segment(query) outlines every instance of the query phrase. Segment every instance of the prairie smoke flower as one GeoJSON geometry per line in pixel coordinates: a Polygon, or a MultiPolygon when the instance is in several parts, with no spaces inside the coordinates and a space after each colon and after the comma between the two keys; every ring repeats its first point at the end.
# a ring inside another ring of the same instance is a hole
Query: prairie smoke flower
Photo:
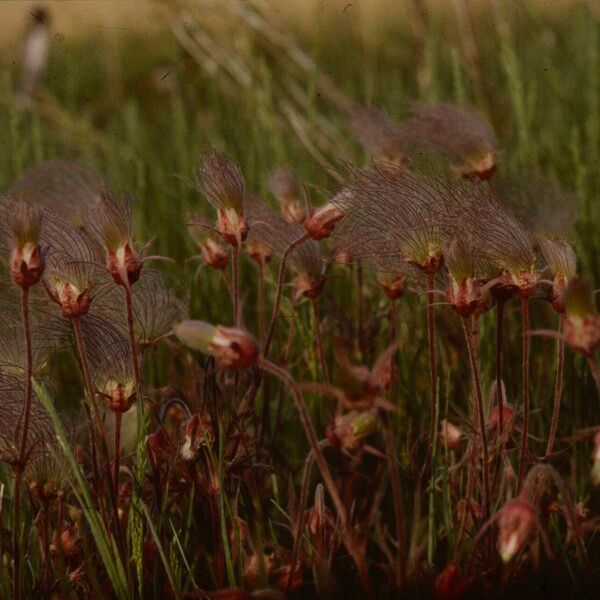
{"type": "Polygon", "coordinates": [[[486,179],[490,178],[495,170],[498,156],[495,135],[490,125],[481,117],[469,109],[448,103],[433,104],[415,103],[412,108],[412,115],[401,125],[402,146],[408,151],[423,151],[438,155],[447,160],[452,171],[460,177],[486,179]]]}
{"type": "Polygon", "coordinates": [[[27,288],[38,283],[43,274],[45,266],[45,252],[41,247],[41,238],[43,219],[42,211],[34,205],[23,201],[4,200],[0,208],[0,217],[4,231],[4,243],[10,251],[9,270],[13,283],[23,288],[27,288]]]}
{"type": "Polygon", "coordinates": [[[258,346],[252,337],[242,329],[214,326],[205,322],[196,320],[185,320],[172,327],[176,337],[184,344],[194,350],[214,356],[221,367],[226,368],[242,369],[254,365],[258,357],[258,346]]]}
{"type": "Polygon", "coordinates": [[[302,193],[300,182],[292,169],[286,168],[279,168],[269,175],[269,187],[279,204],[282,217],[286,222],[291,223],[302,224],[305,218],[306,212],[300,201],[302,193]]]}
{"type": "Polygon", "coordinates": [[[240,246],[247,236],[248,228],[244,212],[245,194],[245,182],[240,169],[230,156],[215,152],[210,152],[203,156],[196,171],[196,185],[199,190],[217,211],[217,230],[226,242],[232,245],[240,246]]]}
{"type": "Polygon", "coordinates": [[[445,419],[441,420],[440,440],[441,444],[447,446],[449,450],[454,450],[458,448],[461,440],[463,437],[463,433],[461,429],[452,423],[445,419]]]}
{"type": "Polygon", "coordinates": [[[60,526],[60,529],[55,531],[52,538],[52,542],[49,549],[53,553],[61,553],[68,560],[74,560],[81,556],[82,550],[82,542],[79,529],[74,525],[66,521],[60,526]]]}
{"type": "Polygon", "coordinates": [[[337,223],[343,218],[344,214],[336,201],[331,201],[315,209],[311,209],[308,215],[303,222],[304,227],[310,238],[315,240],[319,240],[330,237],[337,223]]]}
{"type": "Polygon", "coordinates": [[[217,270],[225,270],[228,263],[228,253],[225,247],[219,241],[211,230],[211,228],[203,215],[197,213],[189,224],[190,232],[194,241],[200,250],[200,257],[205,265],[217,270]]]}
{"type": "Polygon", "coordinates": [[[365,439],[376,431],[379,421],[376,414],[372,411],[365,411],[359,412],[353,411],[346,414],[336,416],[327,428],[327,438],[330,444],[345,451],[350,452],[356,451],[362,444],[365,439]]]}
{"type": "Polygon", "coordinates": [[[136,251],[133,238],[132,209],[131,198],[126,196],[120,197],[115,196],[109,190],[104,190],[96,199],[92,207],[92,212],[89,217],[90,223],[89,227],[103,247],[105,252],[106,269],[116,283],[129,289],[140,278],[143,262],[143,255],[136,251]]]}
{"type": "Polygon", "coordinates": [[[499,553],[502,561],[506,563],[511,561],[514,557],[525,545],[529,541],[537,526],[538,515],[535,506],[528,502],[518,499],[514,499],[507,503],[501,510],[498,522],[499,531],[498,546],[499,553]]]}
{"type": "MultiPolygon", "coordinates": [[[[514,425],[514,419],[515,415],[513,407],[508,403],[504,401],[502,408],[503,419],[502,420],[504,429],[510,426],[511,430],[514,425]]],[[[487,424],[488,429],[491,429],[499,427],[500,420],[499,419],[500,413],[498,405],[496,405],[491,409],[487,424]]]]}
{"type": "Polygon", "coordinates": [[[588,357],[592,357],[595,351],[600,345],[600,317],[595,309],[589,283],[573,277],[564,294],[564,303],[566,319],[564,333],[567,344],[574,350],[583,354],[588,357]]]}
{"type": "Polygon", "coordinates": [[[576,276],[576,259],[574,251],[571,245],[567,242],[563,240],[556,240],[548,238],[540,240],[539,245],[544,260],[550,269],[553,280],[548,293],[548,298],[556,312],[563,315],[565,311],[564,300],[564,295],[567,287],[572,278],[576,276]]]}
{"type": "Polygon", "coordinates": [[[277,252],[279,244],[273,242],[273,238],[279,231],[283,232],[290,226],[284,222],[282,217],[274,212],[268,207],[260,199],[253,195],[248,195],[246,199],[246,205],[248,220],[250,224],[250,228],[245,247],[247,253],[253,261],[264,268],[271,259],[274,252],[277,252]]]}

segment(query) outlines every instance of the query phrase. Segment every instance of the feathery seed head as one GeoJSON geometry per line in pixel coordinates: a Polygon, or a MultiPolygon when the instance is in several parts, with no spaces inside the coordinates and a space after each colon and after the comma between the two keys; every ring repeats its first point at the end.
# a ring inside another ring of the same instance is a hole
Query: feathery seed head
{"type": "Polygon", "coordinates": [[[178,339],[184,344],[194,350],[214,356],[221,367],[226,368],[242,369],[254,365],[258,357],[258,346],[252,337],[242,329],[214,326],[206,322],[195,320],[185,320],[175,325],[173,330],[178,339]]]}
{"type": "Polygon", "coordinates": [[[343,218],[344,214],[336,202],[329,202],[322,206],[312,210],[303,223],[304,227],[310,238],[316,240],[320,240],[331,236],[336,224],[343,218]]]}
{"type": "Polygon", "coordinates": [[[74,284],[59,277],[49,276],[45,283],[46,290],[50,298],[60,307],[62,314],[65,318],[78,318],[88,313],[91,300],[88,287],[80,289],[74,284]]]}
{"type": "Polygon", "coordinates": [[[440,435],[440,441],[442,445],[446,445],[451,450],[457,449],[463,436],[463,433],[461,429],[452,423],[445,419],[443,419],[440,424],[441,426],[440,435]]]}
{"type": "Polygon", "coordinates": [[[196,172],[197,187],[217,211],[217,230],[224,240],[230,244],[239,246],[245,239],[248,232],[248,225],[244,216],[245,182],[241,170],[229,155],[213,152],[209,152],[202,157],[196,172]]]}

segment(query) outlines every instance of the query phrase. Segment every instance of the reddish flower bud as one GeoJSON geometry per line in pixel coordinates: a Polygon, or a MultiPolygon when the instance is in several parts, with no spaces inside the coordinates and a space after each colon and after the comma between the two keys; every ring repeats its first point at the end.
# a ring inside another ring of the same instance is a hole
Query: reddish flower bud
{"type": "Polygon", "coordinates": [[[100,395],[104,398],[106,406],[110,411],[121,413],[127,412],[131,407],[135,401],[136,395],[135,381],[131,380],[123,382],[118,381],[110,377],[104,385],[103,389],[100,391],[100,395]]]}
{"type": "Polygon", "coordinates": [[[217,230],[226,242],[232,245],[239,246],[247,237],[249,227],[242,213],[231,207],[226,209],[218,209],[217,230]]]}
{"type": "Polygon", "coordinates": [[[600,317],[595,310],[589,285],[576,278],[571,281],[564,295],[566,320],[564,333],[567,344],[574,350],[591,357],[600,345],[600,317]]]}
{"type": "Polygon", "coordinates": [[[246,246],[246,250],[249,256],[259,265],[264,266],[271,260],[272,254],[272,250],[269,245],[259,238],[254,237],[247,242],[246,246]]]}
{"type": "Polygon", "coordinates": [[[140,277],[142,266],[142,262],[138,255],[130,244],[127,242],[118,247],[115,251],[109,249],[107,252],[107,269],[117,284],[122,285],[129,289],[140,277]]]}
{"type": "Polygon", "coordinates": [[[537,515],[535,507],[531,504],[523,500],[515,499],[506,504],[502,510],[499,519],[499,532],[498,549],[503,562],[508,562],[521,550],[535,530],[537,519],[537,515]]]}
{"type": "Polygon", "coordinates": [[[302,296],[310,298],[317,298],[322,293],[325,282],[325,278],[316,276],[310,273],[299,272],[294,279],[294,285],[295,291],[294,296],[296,300],[302,296]]]}
{"type": "Polygon", "coordinates": [[[228,263],[228,254],[225,248],[217,241],[208,237],[203,241],[198,243],[200,249],[203,262],[210,267],[219,270],[225,270],[228,263]]]}
{"type": "Polygon", "coordinates": [[[450,277],[450,282],[445,295],[453,310],[462,317],[469,317],[476,311],[479,306],[482,299],[477,281],[471,277],[467,277],[459,284],[454,278],[450,277]]]}
{"type": "Polygon", "coordinates": [[[88,313],[90,305],[89,289],[80,290],[75,284],[62,280],[58,278],[54,278],[52,282],[45,285],[48,294],[52,300],[58,304],[64,317],[69,318],[75,318],[80,317],[88,313]]]}
{"type": "MultiPolygon", "coordinates": [[[[502,413],[503,428],[506,429],[510,424],[511,430],[514,423],[514,409],[509,403],[503,402],[502,413]]],[[[489,429],[498,428],[500,421],[499,417],[500,415],[499,406],[495,405],[490,412],[490,414],[487,422],[487,426],[489,429]]]]}
{"type": "Polygon", "coordinates": [[[43,274],[45,265],[45,260],[44,253],[38,244],[27,243],[22,247],[16,247],[12,250],[10,258],[10,271],[13,282],[20,287],[27,288],[37,283],[41,278],[43,274]]]}
{"type": "Polygon", "coordinates": [[[58,531],[55,531],[52,538],[52,544],[50,548],[51,552],[57,552],[60,550],[66,559],[73,559],[79,557],[82,549],[81,542],[81,538],[78,529],[73,525],[65,522],[60,529],[60,536],[58,535],[58,531]]]}
{"type": "Polygon", "coordinates": [[[320,240],[329,237],[333,231],[336,224],[344,217],[342,210],[330,202],[312,211],[310,215],[304,220],[304,225],[305,229],[311,238],[315,240],[320,240]]]}
{"type": "Polygon", "coordinates": [[[214,326],[201,321],[187,320],[181,322],[174,326],[174,332],[181,342],[193,349],[214,356],[221,367],[226,368],[242,369],[256,364],[258,357],[258,346],[252,337],[242,329],[214,326]]]}
{"type": "Polygon", "coordinates": [[[474,519],[478,520],[482,517],[482,510],[480,504],[473,499],[468,499],[462,498],[457,504],[455,508],[455,515],[458,520],[461,521],[466,518],[468,523],[474,519]]]}

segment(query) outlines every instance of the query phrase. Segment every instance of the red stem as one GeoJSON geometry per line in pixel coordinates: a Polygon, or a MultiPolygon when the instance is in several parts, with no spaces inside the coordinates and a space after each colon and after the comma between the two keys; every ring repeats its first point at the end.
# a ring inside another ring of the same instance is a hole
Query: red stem
{"type": "Polygon", "coordinates": [[[315,332],[315,343],[319,362],[323,380],[328,382],[328,373],[324,353],[322,337],[320,323],[316,304],[317,302],[316,298],[311,298],[315,332]]]}
{"type": "Polygon", "coordinates": [[[523,400],[523,420],[520,457],[517,482],[517,494],[520,493],[524,479],[529,421],[529,380],[530,376],[529,357],[529,302],[528,298],[521,298],[521,305],[522,327],[522,378],[523,400]]]}
{"type": "Polygon", "coordinates": [[[499,438],[502,434],[504,429],[503,398],[502,371],[502,353],[503,327],[505,300],[499,300],[497,301],[496,318],[496,389],[498,408],[498,419],[499,423],[498,434],[499,438]]]}

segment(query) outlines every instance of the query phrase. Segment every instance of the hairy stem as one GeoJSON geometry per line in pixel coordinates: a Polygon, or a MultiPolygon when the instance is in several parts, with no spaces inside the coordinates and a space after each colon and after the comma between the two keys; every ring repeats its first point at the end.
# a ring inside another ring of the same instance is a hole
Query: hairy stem
{"type": "Polygon", "coordinates": [[[563,333],[565,316],[561,314],[559,318],[557,348],[557,359],[555,375],[555,385],[552,417],[546,449],[546,458],[552,453],[554,445],[558,425],[560,406],[562,391],[564,364],[564,344],[563,333]]]}
{"type": "Polygon", "coordinates": [[[523,421],[520,456],[517,481],[517,495],[520,491],[522,486],[525,473],[525,469],[527,446],[527,442],[529,423],[529,381],[530,377],[529,344],[529,302],[528,298],[521,298],[521,305],[522,329],[522,379],[523,401],[523,421]]]}
{"type": "Polygon", "coordinates": [[[359,349],[361,360],[365,360],[365,341],[364,318],[364,300],[363,277],[362,261],[357,258],[356,273],[357,299],[357,311],[358,333],[358,337],[359,349]]]}
{"type": "Polygon", "coordinates": [[[596,358],[592,355],[593,356],[587,356],[587,361],[595,381],[598,393],[600,396],[600,367],[596,358]]]}
{"type": "Polygon", "coordinates": [[[502,373],[502,354],[503,332],[503,327],[505,303],[505,299],[498,299],[496,311],[496,341],[495,360],[496,392],[497,396],[499,425],[498,430],[498,436],[501,436],[504,429],[504,414],[503,407],[504,401],[503,396],[502,373]]]}
{"type": "Polygon", "coordinates": [[[315,343],[320,367],[323,380],[328,382],[328,375],[327,366],[325,360],[322,336],[320,322],[317,309],[317,302],[316,298],[311,298],[311,302],[313,314],[315,337],[315,343]]]}
{"type": "Polygon", "coordinates": [[[20,599],[21,570],[19,532],[20,521],[21,487],[27,443],[32,400],[32,376],[33,366],[31,333],[29,309],[29,287],[22,287],[22,310],[23,326],[26,348],[26,363],[25,402],[21,422],[18,460],[15,469],[15,484],[13,514],[13,526],[12,535],[14,571],[13,576],[13,598],[20,599]]]}
{"type": "MultiPolygon", "coordinates": [[[[396,299],[390,299],[389,303],[390,311],[390,345],[396,342],[398,334],[398,326],[397,303],[396,299]]],[[[396,405],[397,401],[398,381],[398,375],[396,354],[395,352],[391,362],[390,387],[390,399],[393,405],[396,405]]]]}
{"type": "Polygon", "coordinates": [[[121,436],[122,414],[121,412],[114,412],[115,425],[114,442],[114,486],[118,495],[119,487],[119,472],[120,468],[121,446],[121,436]]]}
{"type": "Polygon", "coordinates": [[[232,279],[232,291],[233,313],[233,321],[234,327],[238,327],[239,323],[239,279],[238,275],[239,261],[239,248],[237,244],[233,244],[231,247],[232,279]]]}
{"type": "Polygon", "coordinates": [[[258,366],[265,371],[277,377],[291,390],[301,422],[313,451],[321,476],[333,503],[341,525],[343,541],[355,562],[364,591],[370,597],[371,589],[364,557],[364,549],[355,539],[351,531],[349,517],[319,444],[317,436],[309,416],[307,407],[302,394],[295,381],[287,371],[261,356],[258,360],[258,366]]]}
{"type": "Polygon", "coordinates": [[[471,370],[475,390],[476,402],[475,410],[478,417],[474,420],[478,422],[482,446],[482,468],[484,488],[484,507],[486,520],[490,518],[491,511],[490,507],[491,505],[489,479],[489,465],[487,439],[481,387],[479,372],[477,361],[476,341],[470,328],[468,318],[463,318],[463,327],[468,348],[471,370]]]}
{"type": "Polygon", "coordinates": [[[272,316],[263,349],[263,354],[265,358],[267,357],[271,344],[275,328],[279,315],[280,305],[285,276],[287,258],[296,247],[308,239],[308,234],[304,233],[290,244],[285,250],[282,256],[279,268],[276,292],[272,316]]]}

